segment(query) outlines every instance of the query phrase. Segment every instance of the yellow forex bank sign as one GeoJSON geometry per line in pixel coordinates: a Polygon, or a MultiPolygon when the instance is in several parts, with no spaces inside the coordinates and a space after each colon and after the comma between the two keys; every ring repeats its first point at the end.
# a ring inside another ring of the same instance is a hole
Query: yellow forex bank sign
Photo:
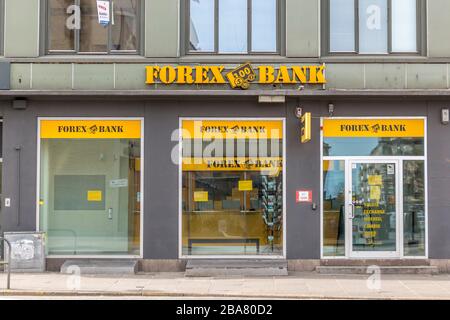
{"type": "Polygon", "coordinates": [[[183,158],[183,163],[182,165],[183,171],[273,171],[278,172],[282,170],[283,163],[282,158],[276,157],[252,157],[248,158],[244,157],[236,157],[234,158],[231,157],[227,158],[183,158]]]}
{"type": "Polygon", "coordinates": [[[40,125],[40,136],[44,139],[139,139],[141,136],[141,120],[41,120],[40,125]]]}
{"type": "Polygon", "coordinates": [[[323,123],[323,136],[326,137],[413,137],[424,137],[424,119],[325,119],[323,123]]]}
{"type": "Polygon", "coordinates": [[[280,66],[276,68],[272,66],[259,66],[254,68],[250,63],[246,63],[230,71],[226,71],[224,66],[146,66],[146,84],[153,85],[151,84],[160,83],[168,85],[172,84],[189,85],[201,85],[228,84],[233,88],[248,89],[252,82],[260,84],[326,84],[325,65],[295,66],[280,66]]]}
{"type": "Polygon", "coordinates": [[[283,136],[283,122],[278,120],[270,121],[248,121],[218,120],[183,120],[182,124],[183,134],[183,139],[281,139],[283,136]]]}

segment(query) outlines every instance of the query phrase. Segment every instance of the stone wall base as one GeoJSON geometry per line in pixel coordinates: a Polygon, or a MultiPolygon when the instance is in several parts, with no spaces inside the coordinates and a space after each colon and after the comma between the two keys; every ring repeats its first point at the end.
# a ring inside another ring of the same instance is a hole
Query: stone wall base
{"type": "Polygon", "coordinates": [[[439,273],[450,273],[450,259],[430,259],[429,261],[431,266],[434,266],[438,268],[439,273]]]}
{"type": "Polygon", "coordinates": [[[185,272],[187,260],[171,259],[143,259],[139,260],[138,267],[139,272],[185,272]]]}
{"type": "Polygon", "coordinates": [[[302,260],[298,259],[294,260],[289,258],[288,263],[288,271],[294,272],[298,272],[315,271],[315,268],[320,265],[320,260],[318,259],[308,259],[302,260]]]}
{"type": "MultiPolygon", "coordinates": [[[[138,262],[138,272],[185,272],[187,260],[173,259],[140,259],[138,262]]],[[[288,271],[295,272],[304,272],[315,271],[316,267],[321,265],[321,260],[317,259],[288,259],[288,271]]],[[[438,268],[439,273],[450,273],[450,259],[429,259],[427,265],[434,266],[438,268]]],[[[52,272],[60,272],[61,265],[68,259],[51,258],[46,260],[46,270],[52,272]]],[[[397,261],[397,265],[402,265],[401,261],[397,261]]],[[[348,260],[346,264],[351,263],[352,260],[348,260]]],[[[405,262],[405,265],[410,265],[410,262],[405,262]]]]}

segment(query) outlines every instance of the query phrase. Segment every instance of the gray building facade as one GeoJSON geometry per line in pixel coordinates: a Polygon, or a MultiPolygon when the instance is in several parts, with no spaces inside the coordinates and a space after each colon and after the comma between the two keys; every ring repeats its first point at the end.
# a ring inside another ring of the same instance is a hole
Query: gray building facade
{"type": "Polygon", "coordinates": [[[401,7],[389,0],[273,0],[235,1],[230,5],[221,0],[123,0],[101,1],[3,0],[0,111],[2,119],[2,180],[1,231],[43,231],[47,233],[47,269],[56,271],[67,258],[139,259],[141,271],[182,270],[188,259],[209,258],[287,259],[290,270],[306,270],[331,260],[392,259],[400,261],[427,260],[445,272],[450,266],[450,199],[450,155],[448,118],[450,47],[446,40],[448,1],[434,0],[401,1],[401,7]],[[310,139],[301,142],[305,128],[299,116],[310,115],[310,139]]]}

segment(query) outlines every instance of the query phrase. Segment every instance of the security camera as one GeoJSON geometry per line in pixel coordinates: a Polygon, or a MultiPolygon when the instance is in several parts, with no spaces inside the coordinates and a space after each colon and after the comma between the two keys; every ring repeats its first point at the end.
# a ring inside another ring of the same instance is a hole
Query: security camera
{"type": "Polygon", "coordinates": [[[330,117],[332,117],[334,112],[334,108],[335,108],[334,104],[330,103],[328,105],[328,112],[330,117]]]}

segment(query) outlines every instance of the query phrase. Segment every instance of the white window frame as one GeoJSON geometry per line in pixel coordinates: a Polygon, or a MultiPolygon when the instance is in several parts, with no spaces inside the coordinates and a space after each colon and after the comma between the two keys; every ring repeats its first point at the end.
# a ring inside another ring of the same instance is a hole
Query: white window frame
{"type": "Polygon", "coordinates": [[[392,50],[392,8],[391,4],[392,0],[388,0],[388,23],[387,46],[387,52],[379,53],[361,53],[359,50],[359,17],[358,13],[359,5],[359,0],[355,0],[355,11],[354,15],[355,19],[355,30],[354,34],[355,46],[353,51],[332,51],[330,43],[331,41],[331,31],[330,33],[331,23],[330,19],[331,13],[330,0],[322,0],[320,4],[322,8],[322,19],[324,22],[322,33],[323,42],[322,40],[323,54],[329,56],[410,56],[421,56],[427,54],[427,34],[426,30],[427,26],[427,21],[426,12],[428,12],[428,0],[417,0],[416,23],[416,51],[404,51],[398,52],[392,50]]]}
{"type": "Polygon", "coordinates": [[[39,202],[40,198],[40,181],[41,177],[40,173],[41,145],[41,137],[40,135],[41,121],[46,120],[89,120],[113,120],[117,121],[126,120],[139,120],[141,123],[141,150],[140,155],[141,159],[140,176],[141,174],[140,183],[140,251],[139,255],[75,255],[77,254],[69,255],[47,255],[46,258],[81,258],[79,259],[88,258],[111,259],[127,259],[131,258],[136,259],[142,259],[144,254],[143,250],[144,220],[144,168],[145,164],[144,153],[144,117],[37,117],[37,168],[36,191],[36,231],[40,232],[40,214],[39,210],[40,206],[39,202]]]}
{"type": "Polygon", "coordinates": [[[247,37],[247,52],[238,52],[234,53],[230,52],[220,52],[219,47],[219,33],[218,29],[220,24],[219,19],[219,0],[214,0],[215,5],[214,8],[214,51],[196,51],[190,49],[190,0],[186,0],[185,8],[185,17],[186,15],[185,32],[186,36],[185,43],[185,52],[189,55],[280,55],[282,45],[281,40],[282,23],[284,22],[281,13],[284,8],[283,0],[276,0],[276,51],[254,51],[252,48],[252,27],[251,23],[252,9],[252,0],[240,0],[243,1],[248,1],[247,30],[245,30],[247,37]]]}
{"type": "Polygon", "coordinates": [[[259,118],[251,117],[247,118],[237,117],[179,117],[179,138],[178,142],[179,150],[178,159],[179,183],[178,191],[179,197],[178,202],[179,200],[178,233],[178,255],[179,259],[244,259],[258,259],[262,260],[265,259],[269,260],[278,259],[286,259],[286,249],[287,251],[286,236],[286,162],[286,119],[277,117],[271,118],[259,118]],[[283,157],[283,182],[282,180],[283,188],[283,255],[274,255],[270,256],[262,255],[183,255],[182,236],[182,212],[183,214],[182,205],[182,176],[183,172],[182,167],[183,144],[182,127],[182,122],[190,120],[197,121],[208,121],[212,120],[225,121],[282,121],[283,129],[283,137],[282,141],[283,149],[282,153],[283,157]]]}

